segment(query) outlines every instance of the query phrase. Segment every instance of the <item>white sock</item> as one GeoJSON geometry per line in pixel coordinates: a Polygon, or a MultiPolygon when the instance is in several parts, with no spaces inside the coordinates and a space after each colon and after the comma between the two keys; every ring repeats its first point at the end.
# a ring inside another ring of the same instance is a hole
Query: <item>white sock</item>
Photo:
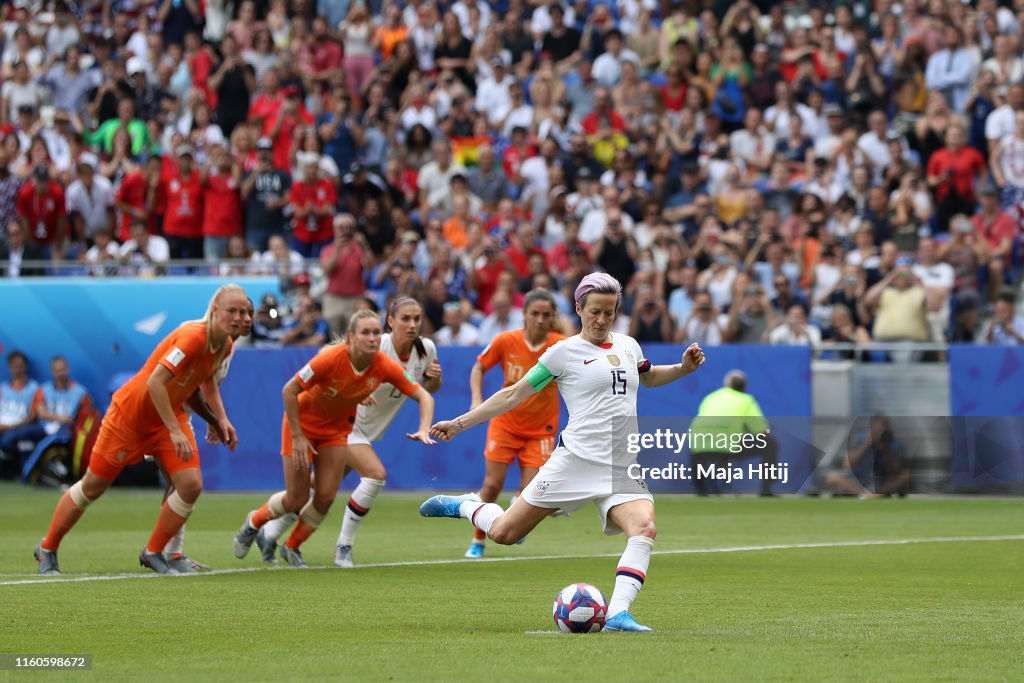
{"type": "Polygon", "coordinates": [[[262,529],[265,537],[272,541],[276,541],[298,520],[298,513],[288,513],[272,520],[264,525],[262,529]]]}
{"type": "Polygon", "coordinates": [[[185,526],[183,525],[175,536],[170,539],[166,545],[163,551],[166,557],[170,558],[174,555],[181,553],[183,554],[185,530],[185,526]]]}
{"type": "Polygon", "coordinates": [[[359,527],[385,483],[384,480],[365,478],[360,478],[360,483],[350,496],[344,515],[338,539],[338,544],[346,546],[352,546],[359,527]]]}
{"type": "Polygon", "coordinates": [[[504,510],[495,503],[484,503],[477,501],[464,501],[460,506],[459,511],[461,516],[471,521],[475,527],[487,534],[492,525],[500,516],[504,514],[504,510]]]}
{"type": "Polygon", "coordinates": [[[631,604],[636,599],[645,580],[650,561],[650,557],[653,550],[654,540],[645,536],[635,536],[628,538],[626,548],[620,559],[617,570],[614,590],[608,606],[607,614],[609,618],[623,611],[628,610],[631,604]]]}

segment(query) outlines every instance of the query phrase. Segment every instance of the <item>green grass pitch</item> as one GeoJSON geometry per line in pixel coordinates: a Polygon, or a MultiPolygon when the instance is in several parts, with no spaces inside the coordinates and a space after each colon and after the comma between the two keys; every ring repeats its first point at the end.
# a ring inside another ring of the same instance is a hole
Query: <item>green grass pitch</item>
{"type": "Polygon", "coordinates": [[[339,571],[331,563],[343,496],[321,530],[303,548],[311,569],[261,568],[256,550],[242,562],[231,556],[231,539],[246,512],[266,498],[261,494],[203,494],[187,530],[187,552],[219,570],[249,570],[182,577],[156,577],[139,568],[136,557],[154,522],[160,498],[156,491],[115,490],[93,505],[60,550],[64,577],[55,582],[36,575],[31,552],[44,531],[59,494],[3,483],[0,494],[0,653],[93,655],[91,672],[0,672],[0,680],[233,680],[452,681],[881,680],[1015,681],[1024,678],[1024,533],[1021,501],[1005,499],[850,500],[662,497],[658,501],[658,540],[647,583],[632,611],[656,634],[556,635],[549,611],[557,590],[574,581],[594,582],[609,596],[624,537],[604,537],[591,507],[567,519],[548,519],[520,547],[488,547],[488,561],[461,561],[471,530],[465,521],[421,519],[415,510],[424,495],[384,494],[361,528],[355,554],[356,563],[388,565],[339,571]]]}

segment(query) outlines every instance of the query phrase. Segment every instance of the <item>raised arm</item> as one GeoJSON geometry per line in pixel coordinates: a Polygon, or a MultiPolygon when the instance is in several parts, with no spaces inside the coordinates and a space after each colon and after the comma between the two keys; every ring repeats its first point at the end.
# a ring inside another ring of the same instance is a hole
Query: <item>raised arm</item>
{"type": "Polygon", "coordinates": [[[640,373],[640,380],[643,385],[649,387],[662,386],[677,380],[684,376],[693,372],[705,363],[705,356],[698,343],[694,342],[682,354],[681,363],[673,365],[662,365],[656,366],[652,365],[644,372],[640,373]]]}

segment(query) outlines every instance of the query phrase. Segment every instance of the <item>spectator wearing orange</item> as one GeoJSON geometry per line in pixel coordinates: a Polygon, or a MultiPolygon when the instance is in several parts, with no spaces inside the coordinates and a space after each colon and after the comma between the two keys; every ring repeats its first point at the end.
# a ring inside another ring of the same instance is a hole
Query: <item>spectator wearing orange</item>
{"type": "Polygon", "coordinates": [[[402,21],[401,10],[398,5],[389,4],[385,12],[384,22],[375,32],[371,41],[373,48],[379,52],[382,62],[390,59],[394,52],[397,45],[408,38],[408,29],[402,21]]]}

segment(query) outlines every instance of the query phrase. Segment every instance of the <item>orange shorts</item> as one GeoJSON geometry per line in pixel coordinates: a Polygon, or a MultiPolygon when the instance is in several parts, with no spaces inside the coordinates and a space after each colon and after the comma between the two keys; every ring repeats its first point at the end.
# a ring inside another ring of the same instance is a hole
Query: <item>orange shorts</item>
{"type": "Polygon", "coordinates": [[[554,437],[524,437],[506,430],[500,427],[495,427],[492,422],[488,429],[484,455],[486,460],[506,464],[512,464],[518,457],[520,468],[540,468],[549,458],[554,447],[554,437]]]}
{"type": "Polygon", "coordinates": [[[188,468],[200,468],[199,450],[188,415],[179,413],[178,419],[181,429],[190,441],[193,453],[189,461],[182,461],[178,456],[167,429],[162,423],[157,427],[140,429],[121,413],[116,405],[112,405],[103,419],[100,430],[91,454],[88,470],[107,481],[113,481],[125,467],[140,462],[146,454],[152,455],[170,475],[188,468]]]}
{"type": "MultiPolygon", "coordinates": [[[[346,446],[348,442],[348,437],[352,430],[352,425],[344,421],[344,428],[336,432],[327,434],[304,431],[306,437],[318,452],[321,448],[336,446],[346,446]]],[[[286,457],[292,457],[292,434],[286,414],[282,423],[282,433],[281,454],[286,457]]]]}

